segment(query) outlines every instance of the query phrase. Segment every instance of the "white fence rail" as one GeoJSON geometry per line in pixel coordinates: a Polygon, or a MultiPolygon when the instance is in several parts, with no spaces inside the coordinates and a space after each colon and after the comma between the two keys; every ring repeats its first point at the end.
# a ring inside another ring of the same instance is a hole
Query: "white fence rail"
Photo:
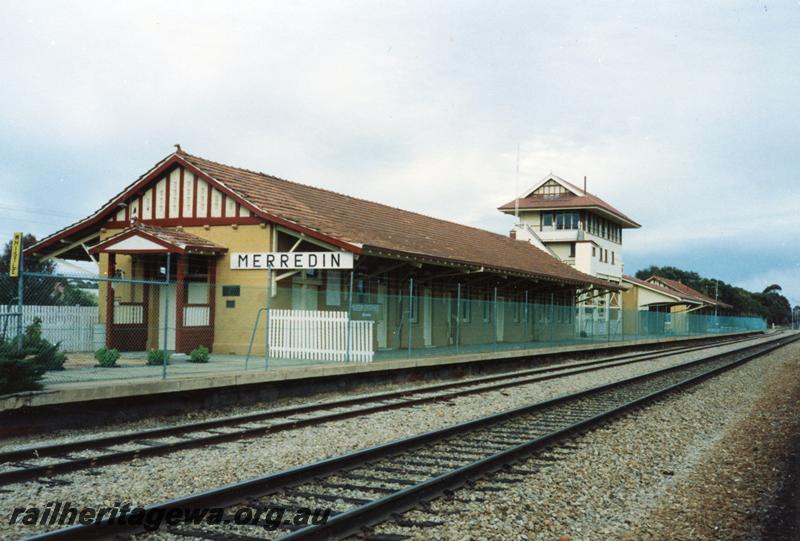
{"type": "MultiPolygon", "coordinates": [[[[94,327],[98,321],[98,307],[23,305],[22,310],[22,325],[23,329],[32,323],[35,317],[42,318],[42,337],[53,343],[60,342],[63,350],[69,352],[78,352],[91,351],[95,349],[93,339],[94,327]]],[[[0,314],[17,313],[17,307],[2,305],[0,309],[0,314]]],[[[16,318],[9,318],[9,327],[16,324],[16,318]]],[[[10,328],[6,331],[12,335],[16,334],[16,329],[10,328]]]]}
{"type": "Polygon", "coordinates": [[[350,360],[357,362],[371,362],[374,356],[373,343],[373,321],[350,321],[347,312],[303,310],[275,310],[270,310],[270,356],[289,359],[347,361],[348,343],[348,325],[350,334],[350,360]]]}
{"type": "Polygon", "coordinates": [[[143,324],[144,320],[144,305],[140,303],[129,303],[125,304],[116,304],[114,307],[114,324],[143,324]]]}
{"type": "Polygon", "coordinates": [[[210,326],[210,306],[203,306],[191,305],[191,306],[184,306],[183,323],[185,327],[210,326]]]}

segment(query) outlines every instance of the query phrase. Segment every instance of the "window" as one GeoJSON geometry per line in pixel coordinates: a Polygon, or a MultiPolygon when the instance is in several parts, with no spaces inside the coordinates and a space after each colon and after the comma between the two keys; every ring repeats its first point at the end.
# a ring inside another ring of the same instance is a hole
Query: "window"
{"type": "Polygon", "coordinates": [[[326,304],[329,306],[341,306],[342,288],[341,286],[342,282],[341,271],[328,270],[326,274],[326,304]]]}
{"type": "Polygon", "coordinates": [[[542,214],[542,226],[545,227],[552,227],[553,223],[553,216],[552,212],[546,212],[542,214]]]}
{"type": "Polygon", "coordinates": [[[574,258],[576,253],[576,243],[572,242],[571,244],[570,242],[570,248],[569,257],[574,258]]]}
{"type": "Polygon", "coordinates": [[[614,265],[615,263],[615,253],[613,250],[611,253],[611,264],[614,265]]]}
{"type": "Polygon", "coordinates": [[[567,212],[556,212],[556,229],[561,230],[570,230],[579,228],[579,212],[569,211],[567,212]]]}
{"type": "Polygon", "coordinates": [[[236,285],[222,285],[222,296],[240,296],[240,286],[236,285]]]}
{"type": "Polygon", "coordinates": [[[592,257],[596,257],[596,247],[594,246],[592,246],[592,257]]]}
{"type": "Polygon", "coordinates": [[[468,290],[465,289],[462,293],[462,297],[460,301],[461,307],[461,317],[463,322],[469,323],[471,318],[471,302],[469,298],[468,290]]]}
{"type": "Polygon", "coordinates": [[[419,304],[417,297],[417,287],[415,284],[411,289],[409,296],[410,308],[410,317],[409,319],[410,323],[414,324],[418,322],[418,318],[419,304]]]}

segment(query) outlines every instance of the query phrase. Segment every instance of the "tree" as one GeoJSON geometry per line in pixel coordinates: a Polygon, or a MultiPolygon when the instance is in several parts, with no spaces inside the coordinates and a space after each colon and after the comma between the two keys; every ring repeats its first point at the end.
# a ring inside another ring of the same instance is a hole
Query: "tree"
{"type": "MultiPolygon", "coordinates": [[[[47,305],[92,306],[97,304],[97,295],[86,291],[86,285],[58,276],[56,263],[52,260],[42,261],[37,258],[26,256],[23,262],[25,272],[50,275],[54,277],[34,276],[25,276],[24,283],[23,300],[24,304],[47,305]]],[[[8,277],[10,268],[12,241],[8,241],[5,245],[0,260],[0,305],[16,304],[18,292],[18,279],[8,277]]],[[[36,236],[26,233],[23,237],[23,247],[29,247],[37,242],[36,236]]]]}
{"type": "Polygon", "coordinates": [[[791,321],[791,307],[789,301],[781,293],[783,288],[778,284],[771,284],[761,292],[750,292],[742,288],[728,284],[721,280],[702,277],[697,272],[683,270],[670,266],[661,267],[653,265],[636,272],[635,276],[643,280],[655,275],[678,281],[702,293],[711,298],[716,298],[721,301],[732,306],[731,312],[738,315],[753,315],[763,317],[769,324],[782,325],[788,325],[791,321]]]}
{"type": "Polygon", "coordinates": [[[781,292],[782,290],[781,286],[777,284],[772,284],[763,290],[762,294],[766,294],[774,292],[781,292]]]}

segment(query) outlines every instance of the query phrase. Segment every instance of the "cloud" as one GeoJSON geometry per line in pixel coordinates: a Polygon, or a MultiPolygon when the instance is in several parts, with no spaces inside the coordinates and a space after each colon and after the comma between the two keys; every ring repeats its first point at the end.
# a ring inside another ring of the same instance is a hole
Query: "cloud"
{"type": "Polygon", "coordinates": [[[0,236],[25,225],[41,236],[93,210],[180,143],[188,150],[221,161],[505,233],[513,220],[495,208],[551,171],[579,184],[586,174],[590,190],[644,225],[625,234],[625,261],[635,262],[669,257],[731,281],[793,268],[783,255],[793,250],[788,232],[800,229],[796,149],[800,147],[800,82],[794,60],[800,56],[800,11],[790,7],[713,3],[648,6],[603,2],[577,7],[524,2],[413,2],[390,4],[296,2],[280,4],[242,1],[231,5],[212,2],[60,3],[5,3],[0,9],[0,64],[5,78],[0,90],[0,182],[5,204],[51,211],[51,215],[0,210],[0,236]],[[743,264],[723,268],[709,255],[715,246],[745,245],[743,264]],[[515,176],[517,145],[520,149],[520,179],[515,176]]]}

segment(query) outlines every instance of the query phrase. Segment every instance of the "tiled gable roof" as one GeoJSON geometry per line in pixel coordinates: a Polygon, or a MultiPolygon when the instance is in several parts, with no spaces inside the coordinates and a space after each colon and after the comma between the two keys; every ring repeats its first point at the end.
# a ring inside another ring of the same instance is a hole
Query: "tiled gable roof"
{"type": "Polygon", "coordinates": [[[709,297],[680,282],[655,275],[654,275],[645,280],[650,283],[656,282],[661,284],[665,287],[674,291],[679,294],[684,298],[693,300],[714,306],[731,307],[727,304],[709,297]]]}
{"type": "Polygon", "coordinates": [[[90,249],[90,251],[103,246],[111,246],[117,241],[141,232],[145,238],[151,238],[176,248],[181,252],[187,252],[218,253],[228,251],[226,248],[200,236],[176,228],[155,226],[141,223],[137,223],[105,239],[90,249]]]}
{"type": "Polygon", "coordinates": [[[397,253],[534,275],[546,279],[578,284],[591,284],[613,287],[608,282],[582,273],[527,243],[484,230],[459,224],[413,212],[252,171],[221,164],[181,151],[180,156],[187,162],[224,185],[267,214],[280,217],[334,238],[359,246],[368,251],[397,253]]]}
{"type": "Polygon", "coordinates": [[[597,208],[605,211],[615,217],[626,226],[636,228],[641,227],[638,223],[597,196],[587,193],[583,195],[576,195],[569,193],[556,195],[530,195],[526,197],[511,201],[499,207],[500,211],[507,212],[514,211],[517,206],[521,210],[566,209],[582,209],[597,208]]]}

